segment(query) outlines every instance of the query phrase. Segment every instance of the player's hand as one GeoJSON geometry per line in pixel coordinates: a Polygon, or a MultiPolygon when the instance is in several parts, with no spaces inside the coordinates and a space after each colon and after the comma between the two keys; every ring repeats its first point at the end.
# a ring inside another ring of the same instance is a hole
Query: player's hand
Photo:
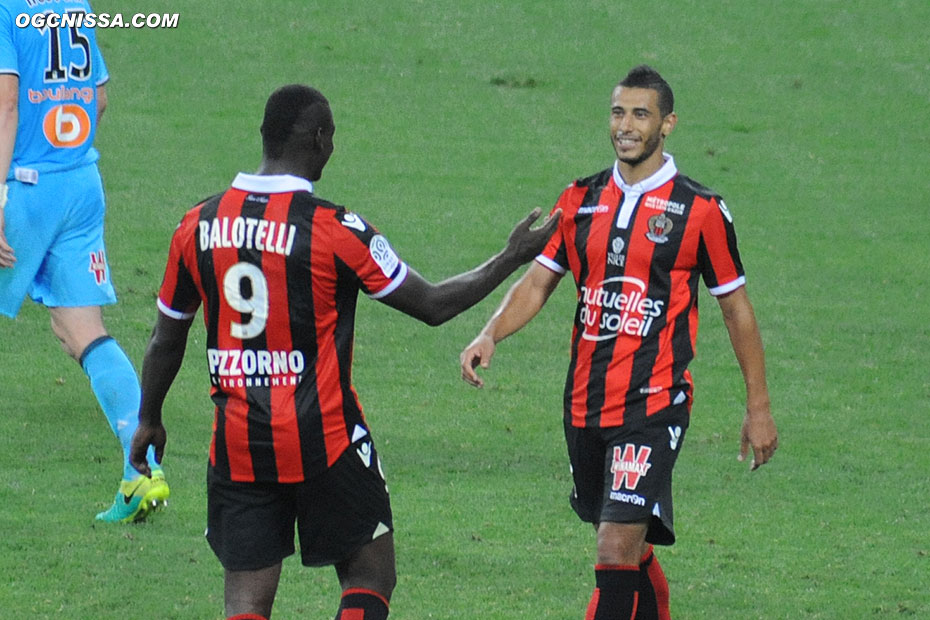
{"type": "Polygon", "coordinates": [[[479,366],[486,369],[490,367],[490,362],[495,350],[495,343],[489,335],[481,334],[473,340],[460,355],[461,369],[463,380],[473,386],[480,388],[484,385],[483,381],[474,370],[479,366]]]}
{"type": "Polygon", "coordinates": [[[149,426],[140,424],[132,437],[130,457],[130,462],[134,468],[147,477],[151,477],[151,469],[147,460],[147,452],[150,445],[155,448],[155,461],[161,465],[166,439],[166,431],[163,425],[149,426]]]}
{"type": "Polygon", "coordinates": [[[5,236],[4,231],[5,222],[4,215],[4,208],[0,206],[0,268],[10,268],[14,266],[16,259],[13,249],[9,244],[5,236]]]}
{"type": "Polygon", "coordinates": [[[530,227],[537,220],[541,213],[541,209],[537,207],[531,211],[529,215],[517,224],[508,238],[507,248],[521,264],[528,262],[540,254],[555,230],[562,212],[560,208],[547,217],[541,225],[534,229],[530,227]]]}
{"type": "Polygon", "coordinates": [[[757,469],[771,459],[778,446],[778,439],[776,426],[773,418],[769,410],[766,408],[762,410],[754,411],[747,410],[741,430],[741,442],[738,460],[742,462],[746,459],[751,446],[753,456],[750,467],[751,471],[757,469]]]}

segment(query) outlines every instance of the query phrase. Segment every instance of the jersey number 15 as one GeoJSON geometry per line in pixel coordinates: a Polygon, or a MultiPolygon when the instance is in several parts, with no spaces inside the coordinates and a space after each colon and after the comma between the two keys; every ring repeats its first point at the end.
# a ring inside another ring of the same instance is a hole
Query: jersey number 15
{"type": "MultiPolygon", "coordinates": [[[[87,36],[82,33],[76,25],[72,25],[66,28],[62,27],[52,28],[45,26],[40,31],[43,35],[48,34],[48,63],[44,75],[45,82],[63,82],[70,78],[83,81],[91,76],[92,60],[90,41],[87,36]],[[62,54],[62,31],[67,31],[70,49],[80,49],[83,53],[83,63],[78,64],[71,60],[67,68],[63,65],[62,54]]],[[[68,15],[74,15],[72,24],[81,23],[85,11],[69,11],[68,15]]]]}

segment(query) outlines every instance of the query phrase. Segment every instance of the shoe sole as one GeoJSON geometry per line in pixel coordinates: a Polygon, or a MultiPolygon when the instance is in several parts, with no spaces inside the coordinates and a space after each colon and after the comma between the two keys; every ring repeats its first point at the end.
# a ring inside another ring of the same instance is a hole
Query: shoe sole
{"type": "Polygon", "coordinates": [[[122,522],[138,522],[142,521],[152,514],[167,506],[168,499],[170,495],[170,491],[166,484],[162,484],[145,494],[135,513],[125,518],[122,522]]]}

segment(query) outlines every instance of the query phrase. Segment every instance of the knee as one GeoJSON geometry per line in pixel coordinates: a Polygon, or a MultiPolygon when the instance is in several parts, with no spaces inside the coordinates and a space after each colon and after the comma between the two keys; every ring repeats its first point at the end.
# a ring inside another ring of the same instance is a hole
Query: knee
{"type": "Polygon", "coordinates": [[[640,554],[631,550],[615,547],[604,547],[599,545],[597,551],[597,564],[608,566],[635,566],[639,564],[640,554]]]}
{"type": "Polygon", "coordinates": [[[79,362],[86,347],[96,340],[108,335],[102,321],[102,316],[98,307],[75,308],[57,308],[50,308],[51,329],[67,354],[79,362]]]}
{"type": "Polygon", "coordinates": [[[348,575],[342,575],[340,586],[345,590],[355,588],[361,588],[376,592],[389,601],[397,583],[396,571],[394,565],[382,566],[367,566],[348,575]]]}
{"type": "Polygon", "coordinates": [[[646,525],[635,523],[628,524],[602,523],[597,529],[597,564],[612,565],[624,565],[633,566],[638,565],[648,548],[645,538],[646,530],[646,525]]]}
{"type": "Polygon", "coordinates": [[[51,319],[51,328],[53,333],[56,337],[65,353],[74,359],[79,361],[82,350],[75,350],[75,344],[66,326],[60,321],[56,320],[54,314],[51,319]]]}
{"type": "Polygon", "coordinates": [[[225,571],[224,597],[225,601],[225,611],[227,616],[234,616],[238,614],[258,613],[265,617],[270,617],[280,576],[281,563],[274,566],[253,571],[225,571]]]}
{"type": "Polygon", "coordinates": [[[336,565],[336,570],[343,590],[354,588],[362,588],[375,591],[389,600],[396,585],[397,579],[392,534],[385,534],[362,548],[347,560],[336,565]]]}

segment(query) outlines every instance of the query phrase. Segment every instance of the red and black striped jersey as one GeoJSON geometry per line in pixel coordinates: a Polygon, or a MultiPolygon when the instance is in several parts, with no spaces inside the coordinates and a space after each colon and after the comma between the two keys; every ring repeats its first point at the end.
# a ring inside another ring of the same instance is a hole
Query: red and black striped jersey
{"type": "Polygon", "coordinates": [[[235,481],[299,482],[329,468],[351,443],[369,432],[351,378],[355,312],[359,290],[376,299],[387,295],[403,282],[409,270],[384,237],[361,217],[313,195],[310,181],[291,176],[261,176],[240,174],[227,192],[210,198],[186,213],[173,236],[165,275],[157,301],[161,312],[178,320],[192,317],[202,302],[212,399],[216,406],[210,463],[217,473],[235,481]]]}
{"type": "Polygon", "coordinates": [[[565,389],[565,413],[575,427],[612,427],[636,422],[673,404],[691,403],[692,383],[688,365],[694,356],[698,323],[698,281],[701,277],[713,296],[731,292],[746,283],[731,216],[720,196],[678,172],[673,159],[667,153],[664,166],[647,180],[631,186],[623,181],[617,166],[571,184],[561,195],[555,207],[564,210],[557,230],[537,261],[560,274],[571,271],[577,287],[577,302],[571,346],[571,358],[565,389]]]}

